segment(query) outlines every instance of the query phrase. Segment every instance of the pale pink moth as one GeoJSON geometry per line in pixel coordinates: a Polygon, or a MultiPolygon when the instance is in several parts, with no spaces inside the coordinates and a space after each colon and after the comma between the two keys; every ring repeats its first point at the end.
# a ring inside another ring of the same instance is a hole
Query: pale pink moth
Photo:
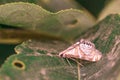
{"type": "Polygon", "coordinates": [[[68,58],[75,58],[79,59],[84,60],[95,62],[100,60],[102,56],[102,53],[98,50],[96,49],[94,43],[91,42],[87,40],[83,39],[82,39],[78,42],[77,42],[65,50],[59,53],[60,58],[61,57],[68,58]]]}

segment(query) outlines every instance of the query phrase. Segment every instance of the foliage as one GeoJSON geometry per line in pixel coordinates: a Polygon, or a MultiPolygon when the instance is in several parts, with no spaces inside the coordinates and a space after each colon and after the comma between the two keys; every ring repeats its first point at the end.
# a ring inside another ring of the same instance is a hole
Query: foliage
{"type": "Polygon", "coordinates": [[[119,72],[120,41],[120,16],[119,14],[115,14],[107,16],[105,19],[93,26],[95,24],[95,20],[92,19],[94,18],[89,16],[91,15],[85,11],[74,9],[70,9],[64,10],[54,13],[48,11],[37,5],[28,3],[21,2],[18,2],[14,3],[10,3],[3,5],[0,6],[0,27],[0,41],[9,43],[12,39],[13,40],[17,42],[23,42],[15,47],[15,52],[18,54],[11,55],[5,62],[2,66],[0,70],[0,80],[22,80],[20,79],[27,80],[61,80],[74,80],[78,79],[77,75],[78,77],[76,62],[69,60],[70,64],[69,64],[67,60],[59,57],[58,54],[63,50],[70,46],[73,42],[79,41],[80,38],[84,38],[89,40],[95,43],[97,49],[98,49],[102,52],[103,56],[101,60],[95,63],[83,61],[81,61],[82,66],[81,67],[80,72],[81,80],[113,80],[117,79],[119,80],[119,76],[120,72],[119,72]]]}

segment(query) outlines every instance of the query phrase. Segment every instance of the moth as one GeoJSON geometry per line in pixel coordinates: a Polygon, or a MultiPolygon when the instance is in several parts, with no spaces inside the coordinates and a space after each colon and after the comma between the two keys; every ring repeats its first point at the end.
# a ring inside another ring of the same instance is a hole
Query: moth
{"type": "Polygon", "coordinates": [[[102,53],[98,50],[96,49],[94,43],[91,42],[87,40],[83,39],[82,39],[78,42],[77,42],[65,50],[59,53],[59,56],[65,58],[75,58],[79,59],[84,60],[95,62],[100,60],[102,56],[102,53]]]}

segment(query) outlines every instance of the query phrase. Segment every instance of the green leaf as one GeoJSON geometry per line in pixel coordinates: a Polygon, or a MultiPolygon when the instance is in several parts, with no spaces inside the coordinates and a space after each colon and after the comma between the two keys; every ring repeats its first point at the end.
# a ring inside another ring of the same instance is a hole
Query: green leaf
{"type": "MultiPolygon", "coordinates": [[[[2,79],[7,79],[7,78],[11,80],[19,80],[19,77],[15,77],[20,75],[20,79],[22,78],[27,79],[28,77],[32,78],[30,80],[38,78],[39,76],[43,76],[38,79],[45,80],[44,75],[37,74],[37,72],[44,68],[47,69],[45,68],[51,67],[53,71],[49,71],[48,74],[46,74],[49,78],[51,80],[57,79],[58,80],[76,80],[77,78],[76,64],[72,61],[69,62],[72,64],[72,67],[64,60],[61,58],[57,57],[58,53],[61,51],[66,49],[71,44],[62,41],[48,40],[29,40],[16,47],[15,50],[18,54],[11,57],[4,63],[0,71],[1,80],[2,79]],[[13,62],[15,61],[18,60],[18,62],[22,61],[26,66],[21,69],[23,70],[19,70],[12,65],[13,62]],[[34,73],[35,75],[31,75],[30,71],[34,73]],[[15,75],[10,75],[10,73],[13,74],[17,74],[15,75]],[[61,67],[62,65],[62,68],[55,68],[57,67],[61,67]],[[23,72],[25,73],[23,76],[23,72]],[[12,70],[11,72],[9,71],[12,70]],[[74,72],[75,70],[75,74],[74,72]]],[[[83,61],[81,62],[83,66],[81,66],[81,75],[80,75],[82,80],[108,80],[112,79],[114,80],[119,76],[116,74],[120,74],[119,70],[120,64],[119,66],[120,54],[120,23],[120,15],[118,14],[114,14],[116,15],[110,15],[107,17],[97,25],[87,31],[81,36],[77,39],[84,38],[90,40],[95,43],[97,49],[101,51],[103,55],[102,59],[99,61],[94,63],[92,62],[87,63],[83,61]]]]}
{"type": "Polygon", "coordinates": [[[32,54],[36,55],[45,54],[57,55],[59,52],[63,50],[69,46],[70,46],[70,44],[66,42],[55,40],[29,40],[27,41],[26,41],[19,45],[15,47],[15,50],[17,54],[23,53],[28,54],[32,54]]]}
{"type": "Polygon", "coordinates": [[[10,57],[9,58],[6,63],[2,66],[2,70],[0,72],[0,80],[8,80],[6,79],[13,80],[22,80],[20,79],[27,80],[47,80],[45,79],[54,80],[65,80],[63,79],[75,80],[77,79],[76,74],[76,69],[75,67],[71,67],[67,64],[66,63],[63,59],[53,56],[42,55],[38,56],[24,54],[20,54],[18,55],[14,55],[10,57]]]}
{"type": "MultiPolygon", "coordinates": [[[[49,36],[55,38],[59,38],[68,41],[73,41],[76,37],[77,36],[81,34],[82,32],[91,27],[94,25],[95,21],[89,17],[86,13],[79,10],[73,9],[63,10],[56,13],[53,13],[49,12],[37,5],[28,3],[19,2],[17,3],[10,3],[3,5],[0,6],[0,23],[3,24],[11,26],[18,27],[23,29],[32,31],[44,36],[48,37],[49,36]]],[[[22,35],[18,35],[18,37],[20,36],[22,35]]],[[[11,35],[13,36],[12,33],[11,35]]],[[[10,38],[9,36],[8,39],[10,38]]],[[[7,32],[6,33],[7,35],[7,32]]]]}

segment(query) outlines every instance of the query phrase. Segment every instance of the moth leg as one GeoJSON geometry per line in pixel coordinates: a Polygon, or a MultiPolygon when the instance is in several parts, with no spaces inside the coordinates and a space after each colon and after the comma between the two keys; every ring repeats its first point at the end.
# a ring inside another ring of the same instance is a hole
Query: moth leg
{"type": "Polygon", "coordinates": [[[78,80],[80,80],[81,76],[80,70],[80,66],[79,62],[77,62],[77,66],[78,76],[78,80]]]}
{"type": "Polygon", "coordinates": [[[73,58],[69,58],[79,64],[81,66],[85,66],[83,65],[77,60],[73,58]]]}
{"type": "MultiPolygon", "coordinates": [[[[65,58],[69,65],[73,68],[74,68],[68,59],[69,58],[65,58]]],[[[74,73],[77,73],[75,71],[74,69],[74,73]]]]}

